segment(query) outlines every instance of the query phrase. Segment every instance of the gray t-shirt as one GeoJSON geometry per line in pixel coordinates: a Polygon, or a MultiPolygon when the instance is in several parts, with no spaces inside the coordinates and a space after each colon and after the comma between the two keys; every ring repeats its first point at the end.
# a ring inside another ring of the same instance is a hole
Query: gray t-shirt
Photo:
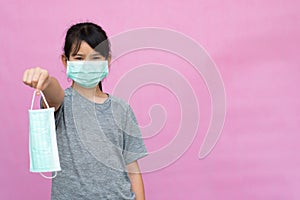
{"type": "Polygon", "coordinates": [[[63,103],[55,113],[57,140],[61,170],[52,181],[52,200],[100,200],[104,199],[115,200],[126,199],[130,200],[135,199],[135,195],[131,189],[131,184],[126,169],[126,165],[147,155],[147,151],[144,143],[134,114],[130,106],[124,101],[111,95],[101,104],[95,103],[87,99],[71,88],[65,89],[65,95],[63,103]]]}

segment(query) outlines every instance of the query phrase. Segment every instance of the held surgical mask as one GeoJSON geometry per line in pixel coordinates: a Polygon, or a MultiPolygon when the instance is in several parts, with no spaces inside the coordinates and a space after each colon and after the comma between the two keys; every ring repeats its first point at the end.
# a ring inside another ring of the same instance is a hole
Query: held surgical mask
{"type": "Polygon", "coordinates": [[[100,81],[108,75],[108,61],[104,60],[106,61],[67,61],[67,77],[70,78],[78,84],[83,87],[88,88],[92,88],[98,85],[100,81]]]}
{"type": "Polygon", "coordinates": [[[36,93],[36,90],[33,95],[32,100],[31,108],[29,111],[29,127],[30,135],[29,142],[30,164],[30,172],[39,172],[45,178],[53,178],[57,175],[57,171],[61,171],[58,152],[56,136],[56,132],[54,116],[54,107],[50,108],[42,92],[40,92],[43,99],[48,109],[43,109],[33,110],[33,106],[36,93]],[[55,175],[52,177],[47,177],[40,172],[55,172],[55,175]]]}

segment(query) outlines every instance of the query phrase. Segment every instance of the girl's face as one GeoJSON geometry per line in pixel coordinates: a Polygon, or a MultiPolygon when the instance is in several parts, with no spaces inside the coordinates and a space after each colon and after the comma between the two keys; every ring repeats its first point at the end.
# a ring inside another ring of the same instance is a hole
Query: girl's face
{"type": "Polygon", "coordinates": [[[79,51],[74,55],[74,54],[75,53],[71,52],[69,60],[72,61],[77,61],[90,60],[88,61],[95,60],[105,60],[105,56],[104,58],[100,53],[95,51],[84,41],[82,41],[79,51]]]}
{"type": "MultiPolygon", "coordinates": [[[[99,52],[95,51],[84,41],[82,41],[79,51],[74,55],[74,54],[72,51],[70,54],[69,61],[87,61],[102,60],[102,61],[106,60],[104,56],[102,56],[99,52]]],[[[66,68],[67,64],[67,59],[65,55],[62,55],[62,61],[66,68]]],[[[108,58],[108,62],[110,65],[110,58],[108,58]]]]}

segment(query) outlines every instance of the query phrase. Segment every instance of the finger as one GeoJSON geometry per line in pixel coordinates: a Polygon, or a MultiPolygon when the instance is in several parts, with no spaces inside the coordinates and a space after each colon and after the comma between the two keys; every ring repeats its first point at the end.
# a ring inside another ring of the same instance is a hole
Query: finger
{"type": "Polygon", "coordinates": [[[37,84],[36,89],[41,90],[45,89],[44,88],[44,85],[49,76],[47,71],[42,71],[40,74],[39,80],[37,84]]]}
{"type": "Polygon", "coordinates": [[[27,74],[26,81],[27,85],[31,86],[32,88],[32,77],[34,73],[34,69],[29,69],[27,74]]]}
{"type": "Polygon", "coordinates": [[[35,92],[36,90],[36,96],[39,96],[40,94],[40,90],[36,89],[35,92]]]}
{"type": "Polygon", "coordinates": [[[32,69],[28,69],[27,71],[26,69],[26,74],[24,78],[27,78],[25,80],[25,84],[31,87],[32,87],[31,84],[31,79],[33,71],[32,69]]]}
{"type": "Polygon", "coordinates": [[[39,80],[39,78],[41,74],[41,70],[38,66],[34,71],[34,74],[33,72],[31,83],[32,81],[32,87],[36,88],[39,80]]]}
{"type": "Polygon", "coordinates": [[[28,70],[25,70],[23,74],[23,83],[27,85],[27,82],[28,70]]]}

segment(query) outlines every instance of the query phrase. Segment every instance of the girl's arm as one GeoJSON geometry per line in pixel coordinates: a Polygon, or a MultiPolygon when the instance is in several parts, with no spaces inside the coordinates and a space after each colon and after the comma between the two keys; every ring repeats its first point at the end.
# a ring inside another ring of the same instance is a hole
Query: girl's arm
{"type": "MultiPolygon", "coordinates": [[[[36,90],[39,94],[39,91],[43,91],[44,94],[50,107],[54,107],[56,111],[60,106],[64,98],[64,91],[61,87],[59,83],[54,77],[50,77],[48,71],[44,69],[38,67],[36,68],[27,69],[24,73],[23,76],[23,80],[24,84],[36,89],[36,90]]],[[[46,107],[45,104],[44,107],[46,107]]]]}
{"type": "Polygon", "coordinates": [[[134,192],[136,196],[136,200],[145,200],[144,186],[143,184],[142,175],[141,175],[139,167],[137,161],[135,161],[127,165],[127,169],[131,183],[133,192],[134,192]]]}

